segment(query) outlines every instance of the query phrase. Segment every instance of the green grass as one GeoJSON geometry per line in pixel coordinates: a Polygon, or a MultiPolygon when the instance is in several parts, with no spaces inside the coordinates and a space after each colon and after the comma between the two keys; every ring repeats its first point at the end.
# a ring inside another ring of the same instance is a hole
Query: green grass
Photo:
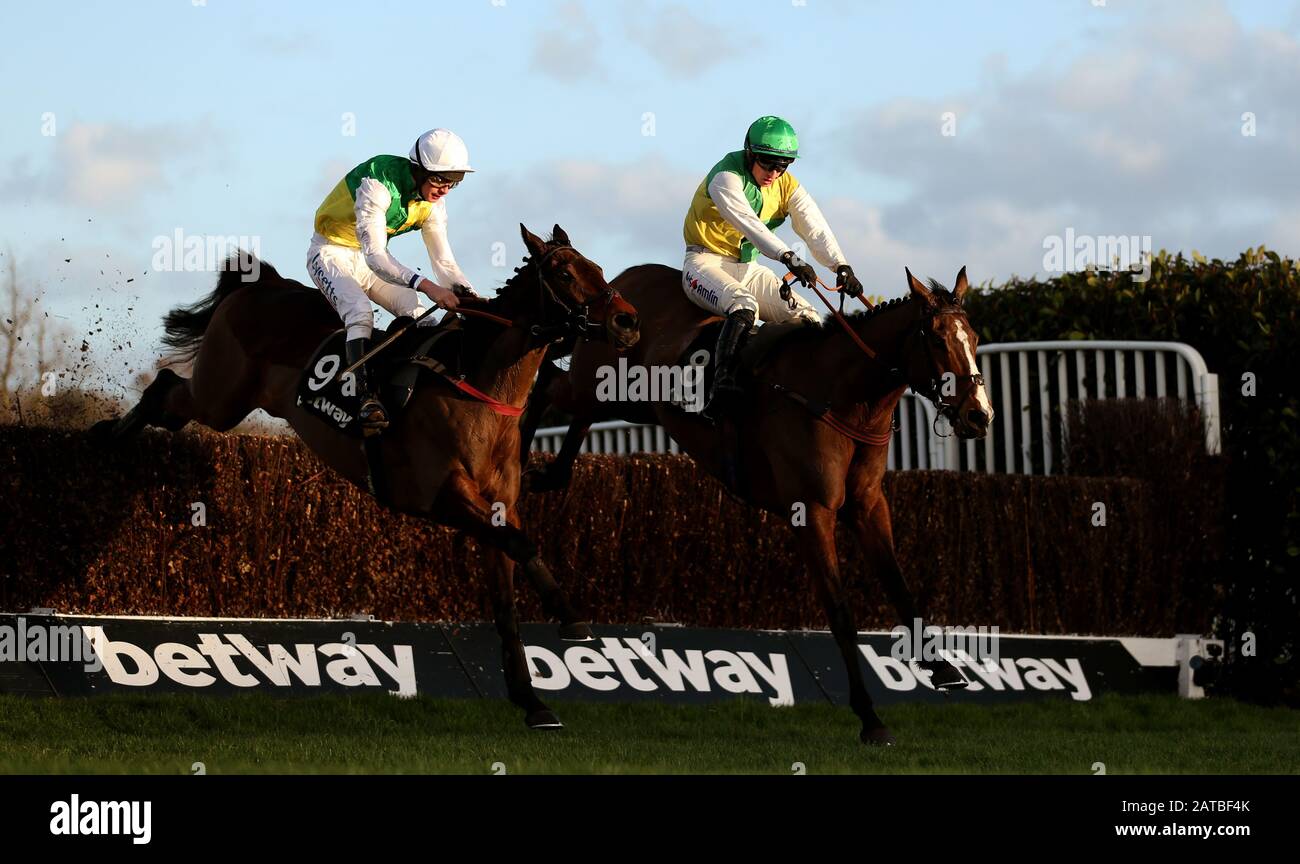
{"type": "Polygon", "coordinates": [[[140,695],[61,700],[0,696],[0,773],[190,773],[192,762],[204,762],[207,773],[492,773],[492,763],[503,762],[507,773],[791,773],[793,763],[802,762],[809,774],[856,772],[1047,773],[1090,774],[1094,762],[1105,762],[1107,773],[1300,773],[1300,712],[1216,699],[1188,703],[1171,696],[1106,697],[1087,703],[1044,701],[996,707],[906,705],[882,712],[900,742],[891,749],[866,748],[857,742],[858,723],[848,709],[814,704],[776,710],[756,701],[706,706],[557,704],[567,728],[558,732],[531,732],[522,725],[522,714],[504,702],[481,700],[398,699],[382,695],[274,699],[263,696],[140,695]]]}

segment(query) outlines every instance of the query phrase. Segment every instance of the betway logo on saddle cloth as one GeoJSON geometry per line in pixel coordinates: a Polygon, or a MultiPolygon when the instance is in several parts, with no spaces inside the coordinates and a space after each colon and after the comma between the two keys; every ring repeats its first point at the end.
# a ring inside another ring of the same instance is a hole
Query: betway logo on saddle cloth
{"type": "MultiPolygon", "coordinates": [[[[77,664],[43,664],[40,671],[59,693],[146,691],[291,694],[370,691],[406,695],[505,698],[499,643],[492,625],[393,624],[369,621],[94,618],[56,618],[82,627],[103,663],[103,671],[89,672],[77,664]]],[[[594,642],[561,643],[553,625],[537,624],[522,626],[534,685],[544,697],[617,702],[637,701],[708,702],[739,697],[760,698],[773,705],[813,702],[847,703],[847,683],[833,639],[827,633],[688,629],[675,627],[597,627],[594,642]]],[[[872,697],[878,703],[945,700],[992,702],[1038,697],[1086,700],[1104,691],[1172,690],[1175,678],[1173,659],[1150,647],[1164,641],[1002,636],[999,661],[978,663],[954,658],[972,684],[969,689],[944,696],[931,690],[926,673],[892,658],[890,634],[862,634],[858,644],[872,697]]]]}

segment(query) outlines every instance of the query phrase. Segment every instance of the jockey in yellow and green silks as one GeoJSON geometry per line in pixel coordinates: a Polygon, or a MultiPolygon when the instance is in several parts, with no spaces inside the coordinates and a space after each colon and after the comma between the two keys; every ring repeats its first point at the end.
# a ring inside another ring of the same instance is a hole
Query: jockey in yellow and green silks
{"type": "MultiPolygon", "coordinates": [[[[326,197],[315,214],[315,230],[308,252],[308,271],[313,281],[338,312],[347,330],[346,359],[349,366],[365,355],[373,328],[372,300],[396,316],[417,316],[429,308],[426,297],[447,310],[457,306],[457,290],[472,293],[472,287],[457,263],[447,238],[447,215],[444,197],[471,171],[466,146],[458,136],[446,129],[434,129],[419,137],[407,157],[383,155],[370,158],[350,170],[326,197]],[[397,261],[387,249],[389,239],[419,228],[429,255],[433,279],[427,278],[397,261]]],[[[359,419],[366,430],[382,429],[388,422],[363,366],[355,370],[361,402],[359,419]]],[[[421,320],[421,325],[435,323],[431,316],[421,320]]]]}
{"type": "Polygon", "coordinates": [[[756,262],[760,254],[783,264],[806,286],[815,280],[815,271],[772,232],[788,218],[817,261],[837,273],[837,287],[854,297],[863,290],[812,196],[787,169],[798,156],[798,138],[789,123],[775,116],[764,116],[749,126],[743,150],[731,152],[715,165],[696,190],[683,224],[686,247],[682,285],[688,297],[703,309],[727,317],[717,344],[714,380],[705,414],[713,417],[726,410],[717,403],[739,394],[735,378],[735,355],[742,337],[753,327],[756,318],[771,323],[799,317],[818,322],[819,316],[808,301],[791,291],[788,300],[781,298],[782,281],[770,268],[756,262]]]}

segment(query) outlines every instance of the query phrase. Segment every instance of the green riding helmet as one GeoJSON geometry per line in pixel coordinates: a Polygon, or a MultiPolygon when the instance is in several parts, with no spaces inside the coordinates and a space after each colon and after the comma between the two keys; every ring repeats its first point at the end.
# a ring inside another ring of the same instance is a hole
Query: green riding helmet
{"type": "Polygon", "coordinates": [[[794,128],[786,121],[776,116],[764,116],[753,122],[748,130],[745,141],[745,150],[754,155],[765,155],[792,160],[798,157],[798,141],[794,128]]]}

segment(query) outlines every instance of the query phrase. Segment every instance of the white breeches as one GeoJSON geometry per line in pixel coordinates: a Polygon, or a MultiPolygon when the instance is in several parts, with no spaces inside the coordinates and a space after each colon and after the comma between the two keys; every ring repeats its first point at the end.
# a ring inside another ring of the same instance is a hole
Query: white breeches
{"type": "MultiPolygon", "coordinates": [[[[372,301],[396,316],[417,316],[433,305],[425,295],[413,289],[393,284],[382,279],[367,266],[361,250],[330,243],[319,235],[315,235],[308,250],[307,267],[311,278],[337,311],[347,330],[347,339],[367,338],[371,335],[374,324],[372,301]]],[[[434,324],[433,316],[429,316],[420,324],[434,324]]]]}
{"type": "Polygon", "coordinates": [[[791,295],[796,304],[794,310],[780,297],[781,279],[769,268],[756,262],[746,264],[711,252],[687,250],[683,270],[683,289],[693,302],[712,313],[725,316],[735,311],[746,309],[753,311],[757,319],[766,322],[781,322],[804,316],[812,321],[820,321],[820,316],[808,301],[796,293],[791,295]]]}

